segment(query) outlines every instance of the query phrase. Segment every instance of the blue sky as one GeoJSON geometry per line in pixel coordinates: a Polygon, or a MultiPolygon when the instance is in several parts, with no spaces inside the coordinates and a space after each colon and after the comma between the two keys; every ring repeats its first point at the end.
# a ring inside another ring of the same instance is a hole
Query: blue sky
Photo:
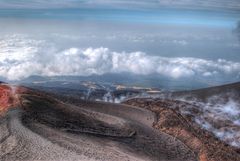
{"type": "Polygon", "coordinates": [[[109,8],[105,9],[99,8],[76,8],[68,9],[0,9],[0,17],[5,18],[29,18],[54,19],[77,20],[97,20],[123,22],[147,23],[154,24],[165,24],[188,25],[203,25],[210,26],[229,27],[233,28],[237,23],[240,16],[240,12],[234,11],[213,11],[209,10],[189,9],[173,9],[175,8],[168,9],[164,8],[160,9],[145,10],[123,9],[115,9],[109,8]]]}
{"type": "Polygon", "coordinates": [[[221,9],[226,10],[228,9],[233,10],[238,10],[240,9],[240,5],[238,0],[204,0],[206,1],[198,0],[0,0],[0,4],[1,8],[71,8],[94,7],[100,7],[123,8],[159,8],[163,7],[186,8],[198,8],[207,9],[205,8],[214,9],[221,9]]]}
{"type": "Polygon", "coordinates": [[[240,16],[240,4],[238,0],[208,0],[204,1],[198,0],[0,0],[0,17],[25,18],[34,18],[77,19],[98,20],[127,22],[150,23],[156,23],[191,25],[201,25],[225,27],[235,27],[240,16]]]}

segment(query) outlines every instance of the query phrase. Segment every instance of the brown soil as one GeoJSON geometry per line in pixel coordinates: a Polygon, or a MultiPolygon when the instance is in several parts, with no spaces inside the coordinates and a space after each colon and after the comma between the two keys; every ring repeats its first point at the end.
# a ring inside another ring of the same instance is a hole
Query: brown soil
{"type": "Polygon", "coordinates": [[[166,133],[180,140],[188,146],[198,157],[200,161],[240,161],[240,153],[239,149],[227,145],[216,138],[211,133],[206,131],[202,129],[193,121],[191,117],[188,117],[181,115],[179,109],[182,107],[177,107],[179,102],[172,100],[148,99],[138,98],[140,99],[134,99],[126,101],[125,104],[131,105],[139,107],[150,110],[157,115],[157,120],[154,122],[153,127],[158,130],[166,133]],[[173,110],[172,106],[176,107],[173,110]]]}

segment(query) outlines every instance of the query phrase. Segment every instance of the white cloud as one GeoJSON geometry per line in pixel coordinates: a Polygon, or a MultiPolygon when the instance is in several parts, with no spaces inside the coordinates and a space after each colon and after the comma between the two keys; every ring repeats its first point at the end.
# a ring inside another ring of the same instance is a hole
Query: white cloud
{"type": "Polygon", "coordinates": [[[228,74],[234,76],[240,75],[240,63],[221,59],[215,61],[188,57],[176,57],[172,58],[157,56],[151,56],[143,52],[115,52],[103,47],[82,49],[74,47],[64,49],[51,43],[50,41],[45,41],[34,39],[21,35],[14,35],[12,36],[8,36],[0,39],[0,75],[10,80],[17,80],[28,77],[32,75],[51,76],[68,75],[85,76],[95,74],[101,75],[107,73],[115,73],[130,72],[130,73],[143,75],[154,74],[170,77],[176,79],[181,78],[185,78],[193,76],[207,76],[208,78],[216,75],[221,76],[228,74]]]}
{"type": "Polygon", "coordinates": [[[184,46],[188,44],[188,42],[184,40],[173,40],[173,43],[178,44],[184,46]]]}

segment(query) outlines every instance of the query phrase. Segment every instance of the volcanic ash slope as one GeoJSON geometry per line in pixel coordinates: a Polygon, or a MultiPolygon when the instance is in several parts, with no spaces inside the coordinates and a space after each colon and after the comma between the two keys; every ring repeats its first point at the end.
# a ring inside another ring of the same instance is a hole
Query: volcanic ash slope
{"type": "Polygon", "coordinates": [[[185,143],[174,137],[153,128],[153,124],[157,119],[155,113],[149,110],[127,105],[119,105],[106,103],[92,102],[88,102],[69,98],[65,101],[54,95],[21,87],[17,87],[13,88],[7,85],[3,87],[8,90],[1,91],[1,102],[3,102],[0,118],[0,161],[23,160],[59,160],[92,160],[111,161],[113,160],[126,161],[130,160],[135,161],[159,160],[164,161],[193,161],[198,160],[197,156],[192,149],[188,147],[185,143]]]}

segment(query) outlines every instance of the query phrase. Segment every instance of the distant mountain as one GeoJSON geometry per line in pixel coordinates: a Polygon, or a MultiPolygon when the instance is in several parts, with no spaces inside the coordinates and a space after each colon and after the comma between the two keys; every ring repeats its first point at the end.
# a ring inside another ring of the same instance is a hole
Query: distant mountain
{"type": "Polygon", "coordinates": [[[189,78],[183,78],[175,79],[165,76],[158,75],[154,74],[150,75],[138,75],[129,73],[125,73],[117,74],[110,73],[110,74],[97,75],[85,76],[61,76],[47,77],[35,76],[31,76],[28,78],[18,81],[9,81],[10,83],[25,84],[30,84],[34,82],[46,82],[45,85],[48,86],[52,83],[53,85],[53,82],[64,82],[75,83],[81,81],[90,81],[95,82],[99,84],[121,84],[129,86],[135,86],[150,87],[161,88],[161,89],[177,91],[184,90],[189,90],[209,87],[215,85],[219,85],[223,83],[221,82],[214,82],[203,80],[199,78],[195,77],[189,78]]]}
{"type": "Polygon", "coordinates": [[[200,99],[204,101],[205,100],[216,95],[220,95],[223,97],[232,97],[233,99],[240,100],[240,82],[236,82],[236,83],[229,84],[218,86],[206,88],[194,90],[186,91],[173,92],[171,95],[174,97],[184,96],[188,96],[200,99]]]}

